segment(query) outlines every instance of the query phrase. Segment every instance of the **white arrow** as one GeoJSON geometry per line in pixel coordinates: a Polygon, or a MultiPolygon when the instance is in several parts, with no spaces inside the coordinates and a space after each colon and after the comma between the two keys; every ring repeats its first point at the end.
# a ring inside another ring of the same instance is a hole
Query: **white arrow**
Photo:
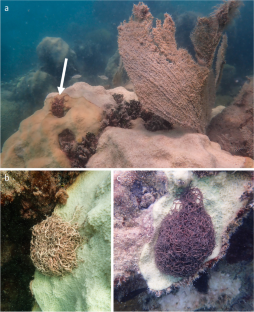
{"type": "Polygon", "coordinates": [[[58,88],[59,95],[60,94],[64,91],[65,87],[64,89],[63,86],[65,75],[67,64],[68,60],[69,59],[65,58],[63,69],[61,81],[60,87],[56,87],[58,88]]]}

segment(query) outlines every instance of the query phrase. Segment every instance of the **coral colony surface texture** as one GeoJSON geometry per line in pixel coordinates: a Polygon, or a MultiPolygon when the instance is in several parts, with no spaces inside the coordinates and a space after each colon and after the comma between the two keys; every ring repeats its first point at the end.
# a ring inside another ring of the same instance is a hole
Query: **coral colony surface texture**
{"type": "Polygon", "coordinates": [[[252,272],[253,248],[252,234],[245,238],[244,246],[248,246],[250,254],[234,247],[234,240],[241,239],[237,228],[242,227],[248,232],[247,223],[252,223],[253,211],[253,193],[254,189],[253,178],[253,172],[187,171],[115,171],[114,176],[114,264],[115,310],[181,310],[218,310],[229,309],[240,300],[248,297],[245,309],[252,303],[252,282],[248,282],[247,274],[252,272]],[[236,275],[236,271],[246,273],[236,275]]]}
{"type": "MultiPolygon", "coordinates": [[[[236,0],[223,1],[208,17],[198,17],[199,13],[195,12],[176,13],[172,7],[172,16],[166,13],[163,22],[158,18],[154,24],[154,18],[147,5],[141,3],[133,6],[133,13],[128,22],[124,22],[114,28],[115,34],[118,29],[118,50],[110,55],[97,56],[96,52],[102,44],[105,50],[110,45],[112,34],[105,29],[92,31],[87,37],[86,44],[77,44],[72,46],[59,37],[46,37],[41,40],[36,49],[41,68],[22,77],[14,89],[14,99],[8,90],[4,92],[3,127],[3,144],[1,158],[1,167],[44,168],[176,168],[253,168],[253,81],[250,70],[244,82],[235,89],[233,84],[241,80],[232,78],[236,69],[233,65],[227,64],[227,49],[233,38],[231,26],[237,31],[242,20],[236,20],[240,13],[241,1],[236,0]],[[62,94],[56,93],[56,80],[60,78],[65,57],[69,59],[66,73],[65,88],[62,94]],[[92,74],[92,68],[96,71],[96,64],[100,64],[99,59],[107,60],[107,67],[99,69],[108,76],[92,74]],[[218,93],[226,89],[233,92],[227,100],[227,108],[220,100],[218,93]],[[30,111],[26,108],[17,110],[12,102],[17,100],[30,103],[30,111]],[[10,129],[15,121],[9,121],[10,116],[20,119],[15,130],[10,129]]],[[[164,5],[158,3],[158,9],[164,10],[164,5]]],[[[151,5],[158,17],[158,11],[151,5]]]]}

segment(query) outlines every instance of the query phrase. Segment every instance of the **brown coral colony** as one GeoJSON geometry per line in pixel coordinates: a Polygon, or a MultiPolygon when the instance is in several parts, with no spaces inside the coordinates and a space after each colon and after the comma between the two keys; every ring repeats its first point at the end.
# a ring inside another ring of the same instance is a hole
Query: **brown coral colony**
{"type": "Polygon", "coordinates": [[[159,235],[155,247],[155,261],[158,268],[161,272],[177,277],[191,276],[197,272],[206,258],[211,255],[215,245],[215,234],[211,218],[205,210],[203,203],[203,196],[201,192],[198,188],[192,188],[186,190],[182,195],[179,200],[176,201],[172,213],[169,213],[162,222],[159,232],[159,235]]]}
{"type": "Polygon", "coordinates": [[[65,99],[66,95],[64,96],[55,96],[53,99],[51,106],[51,111],[53,115],[59,118],[64,117],[66,109],[64,103],[65,105],[66,100],[65,99]]]}

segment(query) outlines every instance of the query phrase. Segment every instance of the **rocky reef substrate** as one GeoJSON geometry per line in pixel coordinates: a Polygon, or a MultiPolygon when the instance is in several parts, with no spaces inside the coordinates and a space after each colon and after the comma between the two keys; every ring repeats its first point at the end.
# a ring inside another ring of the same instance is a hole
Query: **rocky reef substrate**
{"type": "MultiPolygon", "coordinates": [[[[221,149],[220,145],[210,140],[207,135],[179,129],[173,129],[171,124],[159,117],[143,109],[135,93],[128,91],[123,87],[107,90],[101,86],[94,87],[84,82],[79,82],[66,89],[62,95],[55,93],[50,93],[45,100],[43,109],[36,111],[33,115],[22,121],[18,130],[5,142],[1,156],[2,167],[41,167],[62,168],[75,167],[104,168],[119,167],[167,168],[186,167],[206,168],[210,167],[217,168],[248,168],[253,167],[253,161],[250,154],[252,143],[251,138],[251,129],[248,123],[248,134],[244,136],[242,144],[248,146],[247,153],[241,147],[241,156],[233,155],[221,149]]],[[[242,115],[242,125],[250,121],[251,111],[246,116],[242,115]]],[[[236,132],[241,130],[235,125],[232,129],[236,132]]],[[[241,143],[238,138],[237,146],[241,143]]]]}

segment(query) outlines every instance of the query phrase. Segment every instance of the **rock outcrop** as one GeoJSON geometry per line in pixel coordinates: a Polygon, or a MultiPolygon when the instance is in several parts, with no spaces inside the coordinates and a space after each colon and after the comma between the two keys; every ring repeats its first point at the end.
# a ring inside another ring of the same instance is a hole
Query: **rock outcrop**
{"type": "Polygon", "coordinates": [[[247,157],[232,156],[230,153],[223,151],[217,143],[211,142],[207,136],[202,134],[184,132],[180,130],[160,131],[153,132],[146,130],[143,126],[143,120],[137,119],[133,124],[133,129],[124,129],[111,127],[107,127],[101,136],[98,143],[96,154],[92,156],[87,164],[89,168],[148,168],[241,168],[253,166],[253,160],[247,157]]]}

